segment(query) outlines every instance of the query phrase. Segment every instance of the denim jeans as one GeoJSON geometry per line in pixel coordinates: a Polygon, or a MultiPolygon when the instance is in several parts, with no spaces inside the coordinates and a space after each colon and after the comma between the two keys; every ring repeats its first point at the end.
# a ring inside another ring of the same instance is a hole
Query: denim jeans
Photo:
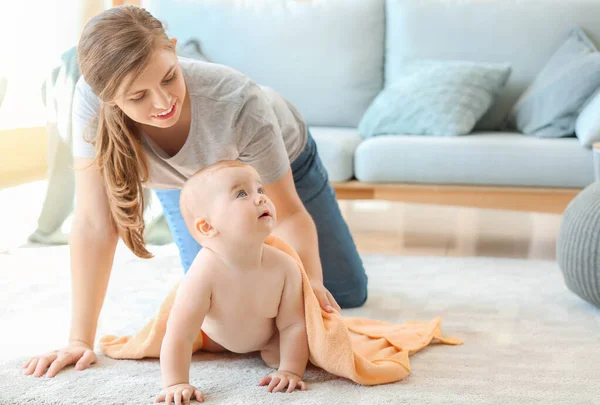
{"type": "MultiPolygon", "coordinates": [[[[367,300],[367,278],[363,265],[348,227],[340,212],[334,190],[329,182],[327,173],[319,157],[316,144],[309,132],[306,148],[291,164],[296,190],[305,207],[314,220],[317,229],[320,257],[323,270],[324,284],[342,308],[351,308],[360,306],[367,300]]],[[[186,273],[201,247],[191,236],[182,218],[179,207],[180,190],[155,190],[163,209],[164,214],[180,254],[180,260],[186,273]]]]}

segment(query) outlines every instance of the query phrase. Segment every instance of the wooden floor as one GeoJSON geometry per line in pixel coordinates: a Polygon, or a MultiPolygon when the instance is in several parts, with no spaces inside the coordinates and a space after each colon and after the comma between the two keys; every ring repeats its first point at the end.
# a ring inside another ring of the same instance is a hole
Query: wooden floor
{"type": "MultiPolygon", "coordinates": [[[[555,260],[555,246],[561,215],[512,211],[393,202],[380,200],[339,200],[341,210],[348,223],[360,252],[420,256],[483,256],[555,260]]],[[[45,182],[40,181],[13,188],[0,189],[0,199],[3,209],[0,213],[0,223],[4,225],[0,231],[0,254],[10,248],[22,245],[28,236],[37,226],[37,219],[45,192],[45,182]]]]}
{"type": "Polygon", "coordinates": [[[360,252],[417,256],[482,256],[554,260],[556,256],[555,244],[562,215],[485,209],[456,207],[367,200],[341,200],[340,207],[343,215],[347,221],[360,252]]]}

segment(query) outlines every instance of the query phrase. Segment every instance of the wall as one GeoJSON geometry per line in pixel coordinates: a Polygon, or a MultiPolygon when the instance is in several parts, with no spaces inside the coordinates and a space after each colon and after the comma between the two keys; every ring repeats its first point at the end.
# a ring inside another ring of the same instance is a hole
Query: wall
{"type": "Polygon", "coordinates": [[[46,177],[47,164],[46,152],[47,154],[47,140],[45,127],[35,127],[31,128],[25,128],[2,130],[0,132],[0,188],[13,186],[27,182],[42,179],[46,177]]]}

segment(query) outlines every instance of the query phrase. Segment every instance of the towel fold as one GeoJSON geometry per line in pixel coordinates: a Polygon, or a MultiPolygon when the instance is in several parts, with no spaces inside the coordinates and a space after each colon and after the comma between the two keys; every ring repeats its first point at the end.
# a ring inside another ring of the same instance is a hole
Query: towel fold
{"type": "MultiPolygon", "coordinates": [[[[311,363],[335,375],[350,379],[359,384],[368,385],[384,384],[401,380],[408,376],[410,372],[409,356],[436,340],[442,343],[452,345],[463,344],[460,340],[443,336],[441,329],[441,318],[437,317],[428,322],[419,322],[413,321],[398,325],[370,319],[345,317],[336,312],[328,313],[322,310],[313,291],[299,256],[288,244],[271,235],[264,243],[284,251],[295,259],[302,274],[306,321],[310,359],[311,363]]],[[[107,356],[118,359],[138,359],[148,357],[159,357],[162,341],[165,334],[167,321],[177,290],[176,285],[170,292],[159,308],[158,313],[148,324],[133,336],[118,337],[111,335],[103,336],[100,340],[100,349],[107,356]]],[[[193,344],[193,352],[201,349],[203,337],[201,332],[193,344]]]]}

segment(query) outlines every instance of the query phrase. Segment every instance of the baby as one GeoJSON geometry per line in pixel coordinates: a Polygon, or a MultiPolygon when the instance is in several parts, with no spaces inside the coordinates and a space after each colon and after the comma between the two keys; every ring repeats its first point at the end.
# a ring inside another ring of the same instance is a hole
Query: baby
{"type": "Polygon", "coordinates": [[[275,227],[276,219],[275,207],[265,193],[258,172],[250,166],[237,161],[221,161],[199,171],[186,182],[181,192],[180,206],[183,217],[192,236],[203,246],[180,285],[168,320],[166,333],[161,348],[160,359],[164,388],[155,402],[189,403],[190,399],[203,400],[201,391],[190,385],[189,374],[193,343],[201,332],[203,337],[202,350],[212,352],[228,351],[242,353],[258,351],[267,365],[278,370],[266,376],[258,384],[263,386],[268,384],[268,392],[305,390],[306,386],[302,379],[309,358],[302,289],[302,278],[297,264],[288,254],[263,243],[275,227]]]}

